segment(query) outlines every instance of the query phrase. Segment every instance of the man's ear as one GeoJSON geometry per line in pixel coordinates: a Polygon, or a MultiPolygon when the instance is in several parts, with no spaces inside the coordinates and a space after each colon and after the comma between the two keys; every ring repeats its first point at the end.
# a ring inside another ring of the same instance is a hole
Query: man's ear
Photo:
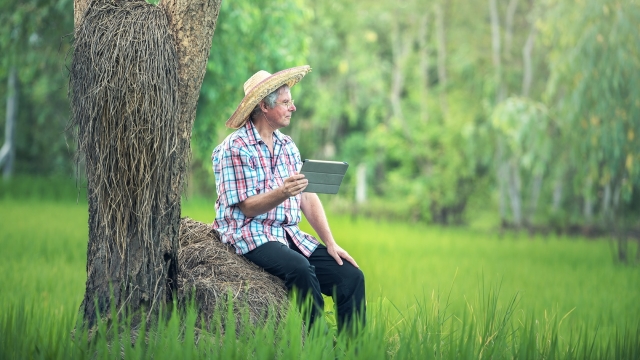
{"type": "Polygon", "coordinates": [[[264,101],[264,100],[259,103],[260,107],[263,112],[266,112],[268,109],[265,102],[264,101]]]}

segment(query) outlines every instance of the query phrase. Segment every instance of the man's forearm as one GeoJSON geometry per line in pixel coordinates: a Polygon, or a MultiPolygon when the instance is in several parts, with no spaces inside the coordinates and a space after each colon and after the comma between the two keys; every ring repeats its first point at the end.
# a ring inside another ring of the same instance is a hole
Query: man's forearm
{"type": "Polygon", "coordinates": [[[304,179],[304,175],[293,173],[295,174],[285,179],[282,186],[274,190],[257,195],[252,196],[246,199],[238,205],[245,216],[250,217],[254,217],[265,213],[275,208],[287,199],[287,198],[295,196],[301,193],[307,185],[308,181],[304,179]]]}
{"type": "Polygon", "coordinates": [[[301,205],[301,208],[307,220],[312,227],[323,242],[328,246],[335,244],[335,241],[332,234],[321,202],[316,193],[303,193],[303,197],[301,205]]]}
{"type": "Polygon", "coordinates": [[[246,199],[237,205],[246,217],[254,217],[265,213],[273,209],[280,204],[285,201],[288,197],[280,187],[275,190],[252,196],[246,199]]]}

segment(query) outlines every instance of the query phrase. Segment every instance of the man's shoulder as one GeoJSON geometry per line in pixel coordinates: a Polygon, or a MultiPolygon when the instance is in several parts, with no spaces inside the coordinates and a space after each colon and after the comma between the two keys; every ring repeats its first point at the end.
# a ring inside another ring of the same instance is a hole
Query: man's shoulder
{"type": "Polygon", "coordinates": [[[240,131],[244,129],[242,128],[236,130],[230,134],[218,145],[214,149],[212,156],[212,158],[216,158],[221,155],[224,156],[230,152],[240,152],[244,150],[242,149],[247,149],[248,141],[246,134],[246,131],[240,131]]]}
{"type": "Polygon", "coordinates": [[[238,148],[246,147],[249,143],[249,139],[245,128],[240,128],[228,135],[225,139],[219,146],[225,148],[225,149],[238,148]]]}

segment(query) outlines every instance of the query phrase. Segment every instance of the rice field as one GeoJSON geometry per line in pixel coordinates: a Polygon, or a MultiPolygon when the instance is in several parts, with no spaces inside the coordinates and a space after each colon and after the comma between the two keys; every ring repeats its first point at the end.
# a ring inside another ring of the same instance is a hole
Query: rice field
{"type": "MultiPolygon", "coordinates": [[[[407,223],[392,223],[329,215],[334,237],[358,262],[366,275],[368,312],[367,326],[358,337],[349,339],[331,333],[311,334],[302,342],[295,311],[281,324],[269,323],[263,328],[240,333],[237,338],[215,333],[195,344],[175,319],[157,332],[150,345],[121,345],[125,357],[184,358],[364,358],[567,358],[640,358],[640,267],[615,263],[611,243],[605,239],[593,240],[553,236],[533,237],[523,234],[498,234],[485,230],[437,227],[407,223]]],[[[71,337],[86,278],[87,208],[85,203],[31,199],[8,199],[0,201],[0,246],[3,255],[0,264],[0,358],[117,358],[121,353],[110,351],[105,340],[86,345],[81,336],[71,337]]],[[[183,215],[205,222],[213,221],[213,204],[204,199],[183,201],[183,215]]],[[[307,223],[302,226],[312,233],[307,223]]]]}

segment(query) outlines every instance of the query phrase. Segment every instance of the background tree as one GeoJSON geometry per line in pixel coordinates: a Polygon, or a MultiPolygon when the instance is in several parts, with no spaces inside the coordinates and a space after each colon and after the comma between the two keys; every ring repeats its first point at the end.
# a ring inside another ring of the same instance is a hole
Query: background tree
{"type": "Polygon", "coordinates": [[[583,218],[586,225],[613,221],[614,214],[625,215],[638,201],[633,198],[638,189],[640,170],[637,163],[640,158],[640,144],[635,137],[640,130],[640,103],[637,99],[640,94],[640,51],[636,45],[640,45],[640,33],[637,25],[640,20],[639,2],[632,0],[615,2],[590,0],[571,5],[572,11],[568,9],[569,5],[562,2],[548,1],[549,10],[543,28],[547,44],[553,44],[551,54],[551,75],[547,95],[563,134],[563,143],[567,144],[563,156],[572,165],[564,166],[560,174],[565,190],[562,195],[564,202],[572,204],[574,216],[583,218]],[[584,21],[576,22],[578,12],[584,21]]]}

